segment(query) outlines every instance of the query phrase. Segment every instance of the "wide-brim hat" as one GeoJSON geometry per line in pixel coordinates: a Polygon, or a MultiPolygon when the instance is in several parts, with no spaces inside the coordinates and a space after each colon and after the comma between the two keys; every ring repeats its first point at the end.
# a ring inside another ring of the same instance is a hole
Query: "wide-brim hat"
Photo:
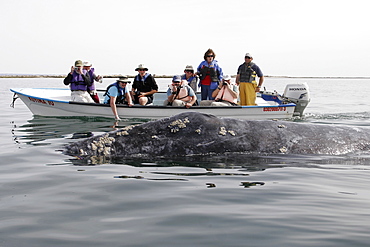
{"type": "Polygon", "coordinates": [[[88,66],[88,67],[92,66],[92,63],[89,61],[84,61],[83,64],[83,66],[88,66]]]}
{"type": "Polygon", "coordinates": [[[245,56],[246,57],[248,57],[253,58],[251,54],[250,53],[246,53],[245,56]]]}
{"type": "Polygon", "coordinates": [[[83,66],[83,62],[80,60],[76,60],[75,63],[75,67],[78,67],[83,66]]]}
{"type": "Polygon", "coordinates": [[[121,82],[130,83],[132,82],[127,78],[129,77],[119,77],[121,78],[117,79],[117,82],[121,82]]]}
{"type": "Polygon", "coordinates": [[[186,65],[185,69],[183,70],[186,71],[194,71],[194,69],[192,65],[186,65]]]}
{"type": "Polygon", "coordinates": [[[231,80],[231,76],[229,75],[224,75],[223,77],[223,81],[224,80],[226,81],[231,80]]]}
{"type": "Polygon", "coordinates": [[[139,64],[137,68],[134,70],[137,71],[140,69],[145,69],[143,70],[148,71],[148,68],[145,67],[144,64],[139,64]]]}

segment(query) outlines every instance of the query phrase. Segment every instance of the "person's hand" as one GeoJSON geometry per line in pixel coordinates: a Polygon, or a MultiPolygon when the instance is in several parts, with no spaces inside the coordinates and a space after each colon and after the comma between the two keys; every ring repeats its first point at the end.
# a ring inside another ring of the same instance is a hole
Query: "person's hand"
{"type": "Polygon", "coordinates": [[[185,103],[185,107],[188,108],[189,108],[193,105],[190,103],[185,103]]]}
{"type": "Polygon", "coordinates": [[[71,66],[71,72],[70,73],[72,74],[74,70],[74,66],[71,66]]]}

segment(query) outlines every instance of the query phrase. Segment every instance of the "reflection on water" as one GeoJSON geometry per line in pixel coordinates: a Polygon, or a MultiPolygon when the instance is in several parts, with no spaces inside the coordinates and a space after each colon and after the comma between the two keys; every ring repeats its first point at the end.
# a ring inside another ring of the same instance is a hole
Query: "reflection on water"
{"type": "Polygon", "coordinates": [[[49,145],[50,143],[44,141],[52,139],[77,139],[86,138],[94,135],[95,134],[99,134],[134,124],[139,124],[144,122],[147,120],[137,119],[126,119],[118,122],[108,118],[72,117],[64,118],[44,117],[34,116],[33,118],[27,121],[28,123],[18,126],[13,126],[12,130],[13,138],[16,143],[25,143],[31,145],[49,145]]]}

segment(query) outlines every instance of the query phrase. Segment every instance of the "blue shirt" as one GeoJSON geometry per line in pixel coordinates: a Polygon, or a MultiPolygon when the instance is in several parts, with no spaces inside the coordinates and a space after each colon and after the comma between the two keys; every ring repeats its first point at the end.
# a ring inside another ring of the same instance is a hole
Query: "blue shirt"
{"type": "MultiPolygon", "coordinates": [[[[104,104],[107,104],[109,99],[111,98],[109,97],[116,97],[120,95],[120,94],[116,86],[111,86],[108,91],[107,95],[106,95],[104,100],[104,104]]],[[[127,92],[127,88],[125,87],[123,88],[119,87],[122,89],[123,95],[124,97],[127,92]]]]}

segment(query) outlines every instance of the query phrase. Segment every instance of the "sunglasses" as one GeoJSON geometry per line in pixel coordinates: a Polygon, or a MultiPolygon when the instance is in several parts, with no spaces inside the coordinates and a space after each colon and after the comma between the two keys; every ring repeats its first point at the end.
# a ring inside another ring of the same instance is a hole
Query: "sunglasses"
{"type": "Polygon", "coordinates": [[[192,73],[194,72],[190,70],[186,70],[183,72],[188,73],[192,73]]]}
{"type": "Polygon", "coordinates": [[[214,57],[214,55],[207,55],[207,57],[214,57]]]}
{"type": "Polygon", "coordinates": [[[251,57],[246,56],[245,59],[251,59],[251,57]]]}
{"type": "Polygon", "coordinates": [[[138,71],[145,71],[145,69],[138,69],[138,71]]]}

